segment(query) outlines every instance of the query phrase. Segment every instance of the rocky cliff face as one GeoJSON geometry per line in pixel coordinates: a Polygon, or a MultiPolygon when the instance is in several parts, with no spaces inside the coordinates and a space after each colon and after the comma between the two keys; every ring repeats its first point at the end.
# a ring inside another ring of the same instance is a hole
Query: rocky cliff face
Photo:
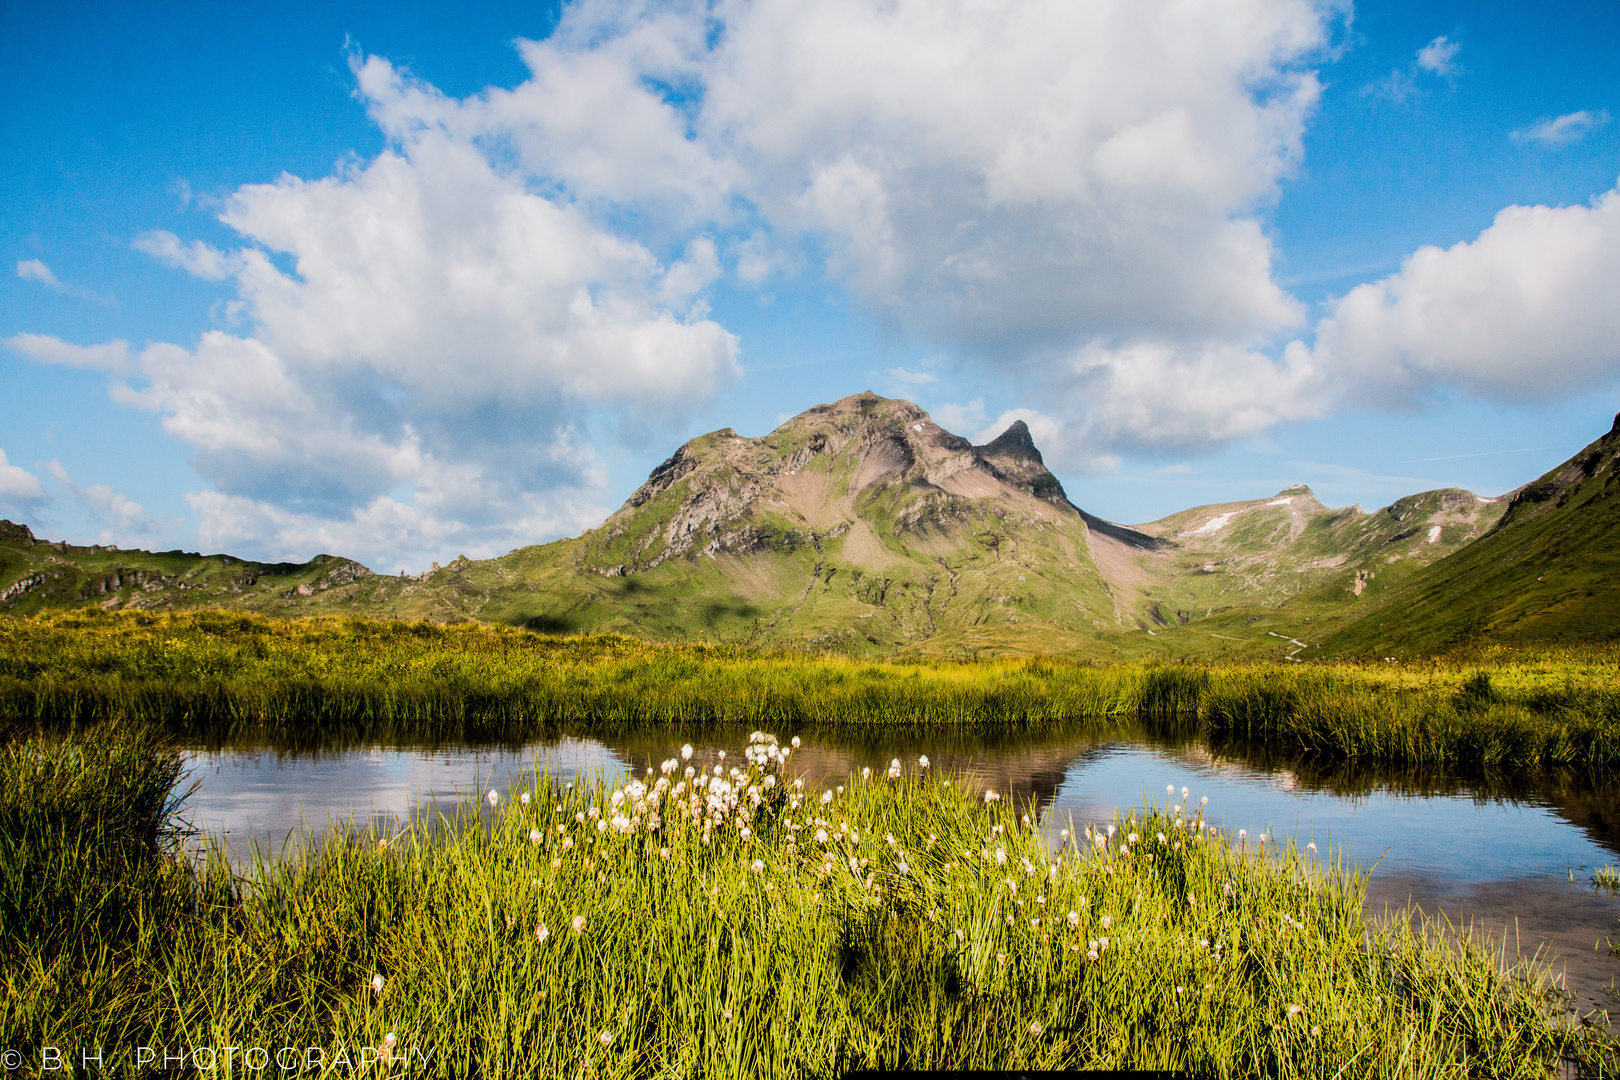
{"type": "Polygon", "coordinates": [[[979,447],[939,427],[917,406],[867,393],[811,409],[763,437],[747,440],[728,428],[690,441],[658,467],[617,513],[587,538],[585,567],[608,576],[646,572],[673,558],[788,551],[846,534],[862,517],[904,533],[975,517],[989,499],[1010,513],[1048,519],[1075,514],[1056,478],[1045,467],[1022,420],[987,446],[979,447]]]}

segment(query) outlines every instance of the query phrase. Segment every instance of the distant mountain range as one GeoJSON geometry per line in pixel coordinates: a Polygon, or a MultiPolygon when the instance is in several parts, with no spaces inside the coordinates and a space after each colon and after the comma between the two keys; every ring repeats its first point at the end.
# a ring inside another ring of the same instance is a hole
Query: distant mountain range
{"type": "Polygon", "coordinates": [[[221,555],[138,552],[37,541],[27,527],[0,522],[0,613],[94,605],[113,610],[221,607],[283,615],[336,614],[504,622],[544,632],[617,631],[654,639],[701,640],[867,654],[1053,653],[1085,657],[1405,655],[1473,641],[1612,641],[1620,632],[1616,456],[1620,451],[1620,425],[1560,468],[1498,500],[1451,488],[1410,496],[1373,513],[1327,509],[1303,486],[1267,499],[1196,507],[1141,526],[1107,523],[1072,504],[1021,422],[978,447],[939,427],[917,405],[866,393],[815,407],[757,439],[725,429],[686,442],[598,529],[480,562],[463,557],[416,577],[378,576],[354,561],[326,554],[302,564],[263,564],[221,555]]]}

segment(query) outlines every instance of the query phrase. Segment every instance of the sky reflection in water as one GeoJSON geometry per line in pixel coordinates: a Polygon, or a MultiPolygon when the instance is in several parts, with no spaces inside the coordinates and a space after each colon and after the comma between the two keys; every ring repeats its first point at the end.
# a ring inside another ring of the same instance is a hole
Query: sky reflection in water
{"type": "MultiPolygon", "coordinates": [[[[1545,944],[1558,950],[1583,1009],[1616,1004],[1603,996],[1620,967],[1596,942],[1620,937],[1620,902],[1590,888],[1591,870],[1620,861],[1620,808],[1613,793],[1568,792],[1549,782],[1510,790],[1397,777],[1313,775],[1308,766],[1212,752],[1196,743],[1068,737],[980,738],[965,733],[806,733],[805,746],[790,763],[813,786],[841,783],[868,765],[878,777],[894,756],[913,768],[918,754],[928,753],[935,768],[1022,801],[1038,798],[1049,829],[1112,820],[1116,810],[1165,803],[1167,786],[1210,798],[1206,819],[1231,832],[1246,828],[1251,840],[1263,831],[1318,844],[1320,856],[1371,869],[1368,906],[1374,913],[1411,903],[1498,936],[1516,931],[1523,953],[1545,944]]],[[[685,738],[699,747],[694,763],[712,766],[720,748],[735,762],[747,732],[663,733],[615,738],[568,738],[521,748],[364,748],[301,756],[266,750],[191,751],[187,783],[198,782],[184,815],[201,831],[223,840],[238,859],[256,844],[270,852],[301,831],[324,832],[333,821],[394,831],[409,820],[472,805],[490,787],[504,790],[547,768],[564,781],[606,773],[611,781],[668,757],[685,738]]]]}

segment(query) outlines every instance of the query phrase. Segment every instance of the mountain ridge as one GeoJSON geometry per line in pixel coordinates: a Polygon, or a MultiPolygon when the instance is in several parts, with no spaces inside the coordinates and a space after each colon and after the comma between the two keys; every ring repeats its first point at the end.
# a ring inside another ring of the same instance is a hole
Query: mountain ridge
{"type": "Polygon", "coordinates": [[[230,557],[46,546],[22,526],[0,526],[0,612],[95,604],[111,610],[220,606],[285,614],[319,613],[504,622],[545,632],[618,631],[656,639],[724,640],[756,646],[883,654],[1059,653],[1107,659],[1141,655],[1284,654],[1314,620],[1340,633],[1419,577],[1487,538],[1533,527],[1612,460],[1592,448],[1507,498],[1485,499],[1456,488],[1417,493],[1373,512],[1324,506],[1306,486],[1287,487],[1270,498],[1196,506],[1138,526],[1109,522],[1074,505],[1021,420],[981,446],[940,427],[918,405],[865,392],[811,408],[754,439],[726,427],[684,442],[597,529],[487,560],[460,559],[416,577],[377,576],[356,562],[327,554],[302,564],[255,564],[230,557]]]}

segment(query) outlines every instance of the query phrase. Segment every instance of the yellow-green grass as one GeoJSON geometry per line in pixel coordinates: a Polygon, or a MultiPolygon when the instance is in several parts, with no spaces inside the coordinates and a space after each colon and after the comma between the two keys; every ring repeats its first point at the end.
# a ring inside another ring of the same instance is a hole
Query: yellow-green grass
{"type": "Polygon", "coordinates": [[[113,719],[153,722],[191,741],[270,740],[292,747],[350,740],[429,742],[521,741],[567,728],[644,728],[677,725],[995,725],[1006,729],[1082,722],[1163,725],[1210,739],[1341,758],[1453,769],[1572,766],[1600,773],[1620,764],[1620,667],[1615,649],[1526,654],[1505,652],[1415,664],[1131,664],[1091,666],[1044,659],[884,662],[695,645],[659,645],[611,635],[556,638],[485,624],[443,625],[355,619],[280,620],[222,612],[109,615],[97,611],[0,620],[0,724],[26,730],[113,719]]]}
{"type": "Polygon", "coordinates": [[[161,842],[161,820],[120,834],[107,813],[88,812],[21,845],[15,825],[125,798],[149,807],[150,784],[173,760],[128,729],[103,728],[66,739],[13,742],[4,761],[8,794],[41,778],[36,762],[48,759],[52,790],[12,814],[0,836],[0,866],[10,891],[22,873],[35,887],[6,893],[0,1045],[98,1049],[126,1064],[144,1047],[173,1054],[204,1048],[319,1048],[331,1064],[341,1049],[358,1066],[388,1042],[422,1074],[465,1076],[833,1076],[855,1068],[1178,1068],[1197,1076],[1546,1076],[1560,1059],[1576,1059],[1591,1076],[1614,1066],[1616,1046],[1601,1030],[1576,1024],[1542,972],[1499,969],[1487,952],[1363,918],[1361,878],[1338,867],[1324,871],[1285,842],[1246,847],[1204,827],[1197,791],[1121,818],[1097,842],[1080,822],[1058,852],[1020,807],[986,800],[907,760],[897,776],[852,777],[830,796],[793,786],[793,761],[746,761],[734,750],[739,798],[716,815],[678,758],[656,805],[634,788],[619,807],[603,782],[563,789],[547,777],[503,794],[482,819],[415,827],[397,836],[355,833],[234,875],[219,858],[197,868],[161,842]],[[101,862],[91,888],[63,889],[89,845],[122,848],[144,884],[100,924],[83,916],[120,877],[116,858],[101,862]],[[73,939],[50,928],[73,918],[83,927],[73,939]],[[633,823],[601,827],[618,812],[633,823]]]}

